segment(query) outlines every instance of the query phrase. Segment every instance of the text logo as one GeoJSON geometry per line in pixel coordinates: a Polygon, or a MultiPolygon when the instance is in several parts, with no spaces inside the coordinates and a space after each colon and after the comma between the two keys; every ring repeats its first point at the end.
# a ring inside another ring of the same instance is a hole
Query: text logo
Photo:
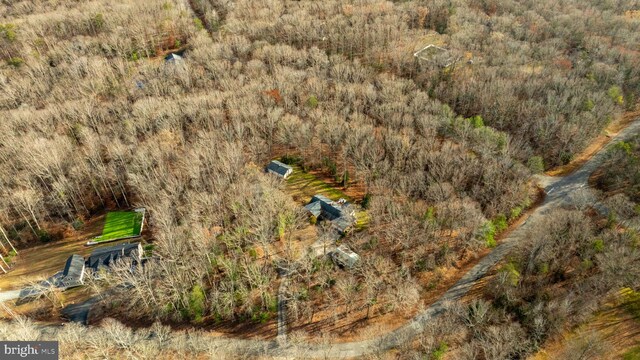
{"type": "Polygon", "coordinates": [[[58,341],[0,341],[0,359],[5,360],[58,360],[59,356],[58,341]]]}

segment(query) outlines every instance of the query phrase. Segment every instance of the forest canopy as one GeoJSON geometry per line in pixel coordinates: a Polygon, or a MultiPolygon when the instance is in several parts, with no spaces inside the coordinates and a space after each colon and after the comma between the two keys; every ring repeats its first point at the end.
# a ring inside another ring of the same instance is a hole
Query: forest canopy
{"type": "Polygon", "coordinates": [[[374,293],[389,294],[377,304],[381,311],[394,311],[392,304],[416,304],[416,294],[426,291],[420,284],[407,280],[469,256],[492,244],[486,230],[515,219],[532,202],[529,175],[570,161],[623,112],[635,108],[640,91],[640,21],[634,12],[637,1],[436,0],[380,1],[197,0],[186,2],[159,0],[140,1],[122,0],[89,2],[13,1],[0,3],[0,224],[17,244],[24,247],[45,237],[54,226],[71,227],[78,218],[87,218],[104,209],[146,207],[156,253],[163,261],[146,267],[143,275],[128,280],[138,289],[123,298],[123,307],[136,308],[136,315],[153,319],[201,321],[204,316],[224,320],[255,319],[274,311],[278,261],[303,262],[290,295],[299,300],[296,316],[303,317],[318,298],[300,296],[313,285],[330,288],[346,302],[368,306],[374,293]],[[269,160],[287,155],[299,157],[304,168],[325,172],[361,185],[367,197],[370,226],[346,241],[357,250],[372,252],[366,261],[372,273],[350,273],[337,283],[326,266],[288,254],[271,253],[275,242],[308,224],[299,207],[286,192],[283,184],[261,171],[269,160]],[[415,57],[414,53],[430,43],[447,49],[454,61],[448,66],[415,57]],[[181,53],[181,61],[164,61],[171,52],[181,53]],[[378,275],[380,283],[355,293],[378,275]]]}

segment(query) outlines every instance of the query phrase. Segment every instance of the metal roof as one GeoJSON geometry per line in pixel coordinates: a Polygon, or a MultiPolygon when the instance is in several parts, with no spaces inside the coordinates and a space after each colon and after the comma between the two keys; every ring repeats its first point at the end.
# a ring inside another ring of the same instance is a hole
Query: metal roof
{"type": "Polygon", "coordinates": [[[322,211],[320,202],[313,202],[305,206],[305,210],[306,208],[311,214],[317,218],[320,217],[322,211]]]}
{"type": "Polygon", "coordinates": [[[285,164],[277,160],[272,160],[267,166],[266,170],[277,174],[283,177],[284,177],[293,170],[291,166],[285,164]]]}
{"type": "Polygon", "coordinates": [[[333,259],[337,262],[346,267],[353,267],[360,260],[360,256],[354,252],[344,245],[340,245],[332,254],[333,259]]]}

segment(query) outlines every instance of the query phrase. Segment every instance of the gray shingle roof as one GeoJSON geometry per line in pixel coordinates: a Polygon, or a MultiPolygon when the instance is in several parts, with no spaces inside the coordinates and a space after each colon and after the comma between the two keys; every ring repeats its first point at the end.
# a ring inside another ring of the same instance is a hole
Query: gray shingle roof
{"type": "Polygon", "coordinates": [[[307,209],[311,214],[317,218],[320,217],[322,211],[320,202],[316,201],[317,202],[308,203],[310,204],[305,205],[305,209],[307,209]]]}
{"type": "Polygon", "coordinates": [[[84,265],[84,259],[81,255],[74,254],[69,257],[66,262],[63,272],[63,276],[67,277],[74,276],[78,277],[81,275],[84,265]]]}
{"type": "Polygon", "coordinates": [[[344,233],[346,231],[353,225],[353,221],[350,221],[347,217],[343,216],[338,218],[337,218],[332,221],[333,224],[340,233],[344,233]]]}
{"type": "Polygon", "coordinates": [[[80,255],[74,254],[67,259],[60,281],[59,285],[62,287],[70,287],[82,285],[83,281],[85,262],[84,258],[80,255]]]}
{"type": "Polygon", "coordinates": [[[354,222],[352,218],[350,203],[346,202],[336,202],[321,194],[316,194],[311,200],[309,204],[304,207],[313,215],[319,219],[324,220],[331,221],[336,229],[341,233],[344,233],[354,222]]]}
{"type": "Polygon", "coordinates": [[[94,250],[87,260],[87,266],[91,268],[95,271],[111,266],[116,260],[127,257],[132,257],[134,251],[138,250],[137,259],[141,256],[141,243],[127,243],[94,250]]]}
{"type": "Polygon", "coordinates": [[[284,177],[288,175],[292,170],[292,167],[281,162],[277,160],[273,160],[267,165],[266,170],[269,172],[274,173],[280,176],[284,177]]]}
{"type": "Polygon", "coordinates": [[[321,194],[317,194],[311,199],[310,204],[319,203],[321,207],[321,212],[322,210],[321,216],[325,219],[330,221],[340,217],[343,215],[342,207],[344,206],[336,202],[321,194]]]}

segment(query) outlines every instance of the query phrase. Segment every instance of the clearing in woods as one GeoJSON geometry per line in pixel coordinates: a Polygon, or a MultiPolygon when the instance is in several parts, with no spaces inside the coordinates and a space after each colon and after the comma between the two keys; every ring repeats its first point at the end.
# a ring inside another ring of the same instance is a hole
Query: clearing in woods
{"type": "MultiPolygon", "coordinates": [[[[88,256],[93,250],[104,245],[98,245],[91,247],[86,246],[87,238],[100,234],[106,215],[99,215],[85,222],[81,230],[71,230],[67,232],[62,240],[54,241],[25,249],[21,249],[19,255],[15,257],[9,272],[0,276],[0,291],[19,289],[26,285],[29,281],[34,281],[51,276],[64,269],[66,259],[73,254],[78,254],[82,256],[88,256]]],[[[115,243],[111,243],[103,246],[109,246],[115,243]]]]}
{"type": "MultiPolygon", "coordinates": [[[[356,186],[352,186],[344,190],[337,188],[335,184],[329,184],[320,177],[320,173],[311,171],[305,173],[300,166],[292,165],[293,169],[293,173],[287,178],[286,190],[292,196],[293,200],[303,205],[308,203],[314,195],[319,194],[325,195],[332,200],[336,201],[342,198],[352,203],[357,199],[361,197],[361,190],[356,186]]],[[[360,230],[367,226],[369,222],[369,217],[365,210],[360,209],[356,214],[356,230],[360,230]]]]}
{"type": "Polygon", "coordinates": [[[304,172],[301,167],[293,164],[293,172],[287,179],[287,189],[288,191],[295,201],[306,204],[315,194],[322,194],[335,201],[343,198],[349,201],[353,200],[342,191],[323,181],[311,172],[304,172]]]}

